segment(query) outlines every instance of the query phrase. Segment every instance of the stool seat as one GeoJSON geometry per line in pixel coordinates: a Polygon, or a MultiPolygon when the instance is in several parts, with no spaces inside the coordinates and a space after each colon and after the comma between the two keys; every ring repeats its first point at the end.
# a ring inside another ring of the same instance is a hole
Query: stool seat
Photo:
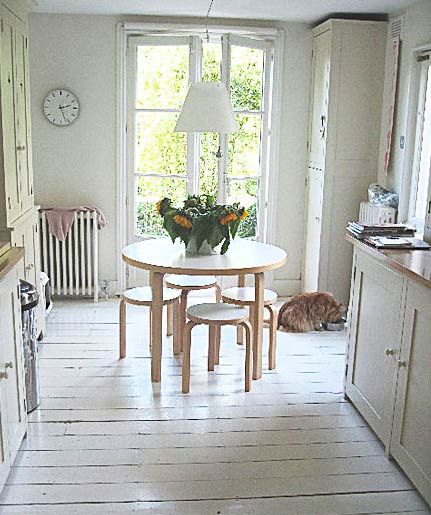
{"type": "Polygon", "coordinates": [[[235,307],[229,304],[217,303],[202,303],[189,307],[187,310],[187,315],[189,319],[196,323],[201,324],[226,325],[230,325],[239,323],[248,319],[248,312],[245,308],[235,307]]]}
{"type": "MultiPolygon", "coordinates": [[[[223,302],[247,306],[255,304],[255,287],[232,287],[222,291],[222,298],[223,302]]],[[[264,305],[269,305],[275,303],[277,300],[277,293],[273,291],[268,289],[264,289],[264,305]]]]}
{"type": "Polygon", "coordinates": [[[178,289],[187,290],[191,290],[208,289],[213,287],[217,285],[217,280],[215,276],[201,276],[179,275],[168,275],[165,279],[165,283],[168,287],[178,289]]]}
{"type": "MultiPolygon", "coordinates": [[[[146,287],[137,287],[126,290],[123,294],[124,299],[127,303],[142,306],[151,306],[152,302],[152,288],[148,286],[146,287]]],[[[163,305],[173,302],[179,298],[181,293],[177,290],[169,288],[163,288],[163,305]]]]}

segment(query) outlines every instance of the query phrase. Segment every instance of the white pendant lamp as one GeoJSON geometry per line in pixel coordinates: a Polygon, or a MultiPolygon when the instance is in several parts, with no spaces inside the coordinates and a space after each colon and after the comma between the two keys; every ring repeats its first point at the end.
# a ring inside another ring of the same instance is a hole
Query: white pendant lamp
{"type": "Polygon", "coordinates": [[[198,82],[191,84],[174,130],[176,132],[215,132],[223,134],[237,131],[239,128],[233,110],[227,89],[223,83],[217,82],[198,82]]]}

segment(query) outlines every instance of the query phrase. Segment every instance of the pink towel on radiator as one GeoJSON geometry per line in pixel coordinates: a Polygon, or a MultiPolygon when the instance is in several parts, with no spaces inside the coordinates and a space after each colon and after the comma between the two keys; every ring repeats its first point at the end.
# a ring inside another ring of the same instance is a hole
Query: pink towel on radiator
{"type": "Polygon", "coordinates": [[[101,229],[107,225],[106,219],[103,213],[99,208],[82,206],[83,207],[65,208],[49,208],[41,209],[41,211],[45,213],[48,223],[49,232],[61,241],[65,240],[74,221],[75,213],[86,212],[97,212],[97,218],[98,228],[101,229]]]}

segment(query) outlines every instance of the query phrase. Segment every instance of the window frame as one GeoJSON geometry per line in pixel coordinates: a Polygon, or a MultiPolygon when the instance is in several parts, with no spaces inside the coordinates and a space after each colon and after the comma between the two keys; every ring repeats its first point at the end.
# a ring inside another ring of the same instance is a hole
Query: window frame
{"type": "MultiPolygon", "coordinates": [[[[416,227],[418,233],[423,233],[427,217],[427,212],[423,219],[416,217],[416,208],[420,169],[424,122],[424,113],[427,88],[431,88],[431,82],[429,79],[429,71],[431,67],[431,52],[427,52],[419,52],[413,56],[416,66],[415,73],[417,82],[415,90],[414,105],[414,132],[412,132],[413,139],[412,142],[410,165],[410,186],[408,208],[408,222],[416,227]],[[418,62],[418,56],[430,55],[428,60],[418,62]]],[[[428,197],[430,196],[431,188],[431,174],[428,183],[428,197]]]]}

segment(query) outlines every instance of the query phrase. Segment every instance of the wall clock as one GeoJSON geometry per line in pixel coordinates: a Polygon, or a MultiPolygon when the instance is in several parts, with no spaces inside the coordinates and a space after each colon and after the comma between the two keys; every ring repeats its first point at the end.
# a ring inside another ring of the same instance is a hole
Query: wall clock
{"type": "Polygon", "coordinates": [[[43,106],[44,114],[49,122],[57,126],[68,126],[76,120],[79,114],[79,102],[73,93],[65,89],[56,89],[49,92],[44,101],[43,106]]]}

